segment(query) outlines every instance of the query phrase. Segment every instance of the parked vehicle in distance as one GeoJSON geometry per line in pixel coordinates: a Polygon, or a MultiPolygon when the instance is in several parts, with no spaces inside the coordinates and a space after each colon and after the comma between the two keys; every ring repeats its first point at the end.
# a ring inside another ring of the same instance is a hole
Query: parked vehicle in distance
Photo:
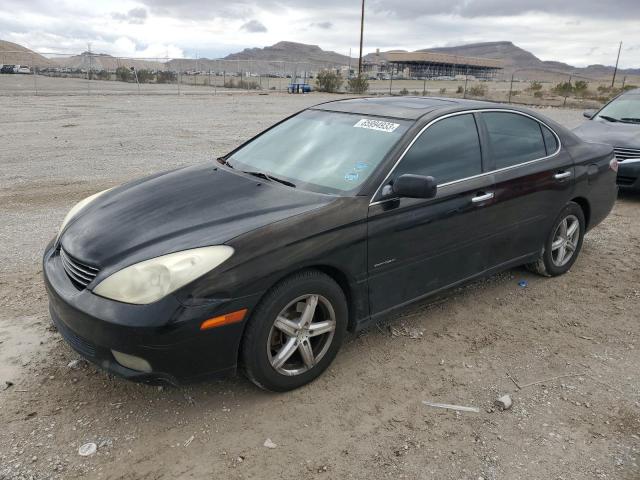
{"type": "Polygon", "coordinates": [[[14,73],[14,65],[6,64],[4,64],[0,70],[0,73],[5,74],[10,74],[14,73]]]}
{"type": "Polygon", "coordinates": [[[335,358],[346,332],[371,326],[409,304],[472,279],[523,264],[546,277],[566,273],[577,259],[585,233],[603,220],[611,210],[617,194],[615,179],[616,161],[610,146],[586,143],[556,123],[526,109],[467,100],[403,97],[343,99],[318,105],[285,119],[216,161],[165,172],[92,195],[72,208],[43,256],[43,269],[53,322],[70,345],[98,366],[132,380],[177,384],[234,372],[238,364],[256,385],[274,391],[286,391],[313,381],[335,358]]]}
{"type": "Polygon", "coordinates": [[[22,74],[29,74],[31,73],[31,69],[27,66],[17,65],[15,69],[14,70],[15,73],[22,74]]]}
{"type": "Polygon", "coordinates": [[[612,100],[598,111],[590,110],[584,112],[584,116],[590,120],[574,129],[574,133],[587,141],[605,143],[613,146],[616,157],[619,162],[617,181],[618,186],[623,189],[640,191],[640,88],[624,92],[612,100]]]}

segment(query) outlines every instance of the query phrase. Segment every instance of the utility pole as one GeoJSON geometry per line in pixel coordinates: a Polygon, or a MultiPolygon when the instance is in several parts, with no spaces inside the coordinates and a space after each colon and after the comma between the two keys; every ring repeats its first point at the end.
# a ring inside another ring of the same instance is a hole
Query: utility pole
{"type": "Polygon", "coordinates": [[[615,80],[619,62],[619,60],[621,52],[622,44],[622,40],[619,45],[619,49],[618,51],[616,63],[614,71],[613,76],[611,87],[612,89],[614,86],[615,80]]]}
{"type": "Polygon", "coordinates": [[[364,22],[365,0],[362,0],[361,19],[360,43],[359,58],[358,73],[358,77],[360,77],[362,70],[362,64],[363,42],[363,38],[364,22]]]}

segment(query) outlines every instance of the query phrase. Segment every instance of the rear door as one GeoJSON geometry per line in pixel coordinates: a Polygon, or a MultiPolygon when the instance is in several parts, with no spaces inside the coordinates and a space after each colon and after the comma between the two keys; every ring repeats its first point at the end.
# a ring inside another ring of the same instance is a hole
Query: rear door
{"type": "Polygon", "coordinates": [[[491,214],[493,191],[493,182],[490,175],[484,175],[481,148],[475,119],[473,113],[462,113],[437,120],[419,134],[379,190],[370,206],[368,218],[368,259],[370,306],[372,315],[376,315],[481,272],[486,268],[489,251],[488,237],[492,234],[491,214]],[[439,185],[437,195],[434,199],[386,198],[380,193],[400,175],[409,173],[434,177],[439,185]]]}
{"type": "Polygon", "coordinates": [[[559,211],[572,197],[575,173],[572,158],[560,148],[559,137],[548,127],[529,115],[514,111],[483,111],[478,117],[489,165],[495,180],[495,204],[492,210],[499,220],[495,237],[492,243],[489,259],[492,267],[506,264],[540,251],[559,211]]]}

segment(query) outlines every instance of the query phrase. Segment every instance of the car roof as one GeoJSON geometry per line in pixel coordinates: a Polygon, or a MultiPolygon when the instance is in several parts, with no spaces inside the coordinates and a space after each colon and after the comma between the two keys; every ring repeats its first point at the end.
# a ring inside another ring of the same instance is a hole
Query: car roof
{"type": "Polygon", "coordinates": [[[640,88],[636,88],[625,91],[623,94],[624,96],[631,95],[640,95],[640,88]]]}
{"type": "Polygon", "coordinates": [[[458,108],[477,108],[496,107],[494,103],[481,101],[450,98],[426,97],[394,96],[386,96],[384,97],[368,97],[352,98],[327,102],[312,107],[310,109],[336,112],[387,117],[410,120],[416,120],[429,113],[439,110],[445,110],[458,108]]]}

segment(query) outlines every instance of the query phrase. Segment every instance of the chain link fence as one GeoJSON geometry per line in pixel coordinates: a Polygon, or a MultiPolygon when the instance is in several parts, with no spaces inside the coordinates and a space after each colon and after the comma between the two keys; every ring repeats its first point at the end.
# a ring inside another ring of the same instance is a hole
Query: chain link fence
{"type": "MultiPolygon", "coordinates": [[[[287,92],[292,84],[308,84],[317,91],[316,79],[319,72],[329,70],[339,73],[344,81],[338,92],[347,92],[347,79],[356,73],[351,66],[326,63],[298,62],[283,60],[264,61],[246,60],[166,58],[138,58],[116,57],[88,52],[76,55],[47,52],[40,54],[21,51],[2,51],[0,55],[1,74],[0,79],[0,95],[126,95],[131,94],[174,95],[287,92]]],[[[610,79],[597,79],[550,70],[530,69],[502,70],[492,80],[480,80],[468,74],[445,78],[411,78],[407,71],[394,74],[364,73],[368,80],[367,95],[420,95],[478,99],[527,105],[594,108],[601,105],[623,89],[640,85],[640,78],[620,76],[613,88],[610,79]]]]}

